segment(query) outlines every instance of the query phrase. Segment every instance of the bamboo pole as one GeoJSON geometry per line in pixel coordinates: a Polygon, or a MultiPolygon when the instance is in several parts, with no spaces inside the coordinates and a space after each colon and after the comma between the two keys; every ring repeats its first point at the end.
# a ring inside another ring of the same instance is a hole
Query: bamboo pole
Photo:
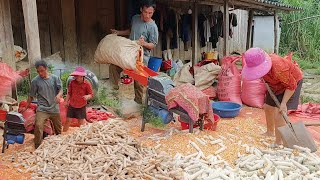
{"type": "Polygon", "coordinates": [[[279,29],[278,20],[278,15],[276,11],[274,11],[274,53],[278,54],[278,33],[279,29]]]}
{"type": "Polygon", "coordinates": [[[228,50],[229,46],[228,48],[229,42],[228,44],[229,28],[230,28],[229,25],[230,25],[229,20],[229,2],[228,0],[224,0],[224,8],[223,29],[224,46],[223,47],[223,56],[225,56],[229,54],[229,48],[228,50]]]}
{"type": "Polygon", "coordinates": [[[198,61],[198,50],[197,52],[198,46],[198,6],[197,2],[194,2],[193,6],[192,19],[192,51],[192,66],[194,66],[198,61]]]}

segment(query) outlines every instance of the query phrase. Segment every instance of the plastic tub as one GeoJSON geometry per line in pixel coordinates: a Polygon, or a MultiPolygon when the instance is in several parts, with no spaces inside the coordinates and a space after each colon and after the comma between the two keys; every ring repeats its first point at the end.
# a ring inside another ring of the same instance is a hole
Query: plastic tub
{"type": "Polygon", "coordinates": [[[166,60],[168,61],[163,61],[162,64],[162,70],[166,71],[171,69],[172,67],[172,60],[166,60]]]}
{"type": "Polygon", "coordinates": [[[5,121],[6,119],[7,111],[1,110],[0,111],[0,121],[5,121]]]}
{"type": "Polygon", "coordinates": [[[241,108],[242,106],[240,104],[232,102],[219,101],[217,102],[212,102],[212,106],[214,113],[219,115],[222,118],[232,118],[238,116],[241,108]]]}
{"type": "Polygon", "coordinates": [[[160,68],[162,64],[162,59],[157,57],[150,57],[148,64],[148,68],[156,72],[159,72],[160,68]]]}
{"type": "Polygon", "coordinates": [[[204,129],[209,130],[215,131],[217,127],[218,122],[220,119],[219,115],[215,114],[214,115],[214,124],[210,124],[208,123],[204,124],[204,129]]]}

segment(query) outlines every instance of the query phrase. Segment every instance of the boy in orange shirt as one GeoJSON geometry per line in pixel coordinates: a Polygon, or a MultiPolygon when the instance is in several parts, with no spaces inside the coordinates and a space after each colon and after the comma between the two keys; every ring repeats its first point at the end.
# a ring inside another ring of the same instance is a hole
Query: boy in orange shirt
{"type": "Polygon", "coordinates": [[[67,120],[65,125],[63,129],[64,132],[68,131],[71,121],[72,118],[77,118],[81,126],[82,125],[87,121],[85,121],[86,117],[86,109],[87,101],[92,98],[93,98],[93,93],[91,84],[86,79],[85,81],[86,71],[83,67],[80,66],[76,68],[74,72],[69,75],[76,77],[70,83],[68,87],[68,91],[66,99],[66,104],[68,108],[67,111],[67,120]]]}

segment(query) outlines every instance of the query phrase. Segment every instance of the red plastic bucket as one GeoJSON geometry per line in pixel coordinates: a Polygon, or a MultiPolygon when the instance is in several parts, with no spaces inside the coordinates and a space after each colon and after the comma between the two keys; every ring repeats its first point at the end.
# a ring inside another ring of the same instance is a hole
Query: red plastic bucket
{"type": "Polygon", "coordinates": [[[214,123],[212,124],[208,123],[204,124],[204,129],[209,130],[215,131],[217,127],[218,122],[220,119],[219,115],[215,114],[213,114],[214,116],[214,123]]]}
{"type": "Polygon", "coordinates": [[[163,61],[162,64],[162,70],[166,71],[171,69],[172,67],[172,60],[165,60],[167,61],[163,61]]]}
{"type": "Polygon", "coordinates": [[[6,120],[6,116],[7,112],[3,110],[0,110],[0,121],[5,121],[6,120]]]}

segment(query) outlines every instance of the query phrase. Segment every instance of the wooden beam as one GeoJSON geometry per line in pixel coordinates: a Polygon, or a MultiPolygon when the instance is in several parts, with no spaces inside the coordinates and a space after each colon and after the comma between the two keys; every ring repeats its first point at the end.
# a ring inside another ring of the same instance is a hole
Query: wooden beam
{"type": "MultiPolygon", "coordinates": [[[[291,11],[297,11],[301,10],[300,8],[296,8],[289,6],[279,6],[279,3],[271,2],[273,3],[267,3],[263,0],[255,1],[257,0],[230,0],[229,3],[235,6],[240,7],[240,9],[255,9],[269,11],[279,10],[288,12],[291,11]]],[[[219,4],[220,5],[224,5],[224,0],[198,0],[198,4],[207,5],[215,5],[219,4]]],[[[173,0],[176,1],[181,2],[185,2],[189,3],[190,0],[173,0]]]]}
{"type": "Polygon", "coordinates": [[[78,50],[77,45],[76,24],[75,2],[74,0],[61,0],[62,19],[63,27],[63,43],[64,51],[65,61],[71,63],[78,64],[79,62],[78,50]]]}
{"type": "Polygon", "coordinates": [[[38,20],[37,13],[37,7],[36,0],[22,0],[23,13],[24,15],[25,27],[27,46],[28,56],[29,62],[30,64],[34,64],[34,62],[41,59],[40,41],[39,34],[38,20]]]}
{"type": "Polygon", "coordinates": [[[247,34],[246,49],[248,49],[251,47],[251,43],[250,45],[252,36],[252,31],[253,15],[253,10],[249,10],[248,21],[247,34]]]}
{"type": "Polygon", "coordinates": [[[11,18],[10,8],[10,4],[9,0],[0,0],[0,58],[2,58],[2,61],[6,63],[12,67],[14,69],[16,69],[14,54],[14,43],[12,27],[11,18]]]}
{"type": "MultiPolygon", "coordinates": [[[[10,8],[10,4],[9,0],[0,0],[0,62],[2,61],[7,64],[13,69],[16,70],[16,66],[14,52],[14,41],[12,28],[11,15],[10,8]]],[[[12,91],[7,94],[16,100],[17,100],[17,92],[16,83],[14,83],[12,87],[12,91]]]]}
{"type": "Polygon", "coordinates": [[[229,48],[228,44],[229,45],[228,41],[230,24],[229,21],[229,4],[228,0],[224,0],[224,8],[223,29],[224,46],[223,47],[223,56],[227,56],[229,53],[229,48]]]}
{"type": "Polygon", "coordinates": [[[275,10],[274,12],[274,53],[278,54],[278,35],[279,29],[278,18],[278,14],[275,10]]]}
{"type": "Polygon", "coordinates": [[[279,10],[286,11],[297,11],[301,9],[294,8],[287,5],[283,6],[280,6],[280,4],[275,2],[268,3],[263,0],[255,1],[257,0],[238,0],[236,1],[232,1],[236,4],[243,2],[241,3],[247,3],[251,5],[251,7],[255,8],[259,7],[260,9],[261,7],[265,9],[263,10],[270,11],[275,9],[279,10]]]}
{"type": "Polygon", "coordinates": [[[192,65],[194,66],[198,61],[198,29],[198,6],[197,2],[194,2],[193,4],[192,21],[192,65]]]}

